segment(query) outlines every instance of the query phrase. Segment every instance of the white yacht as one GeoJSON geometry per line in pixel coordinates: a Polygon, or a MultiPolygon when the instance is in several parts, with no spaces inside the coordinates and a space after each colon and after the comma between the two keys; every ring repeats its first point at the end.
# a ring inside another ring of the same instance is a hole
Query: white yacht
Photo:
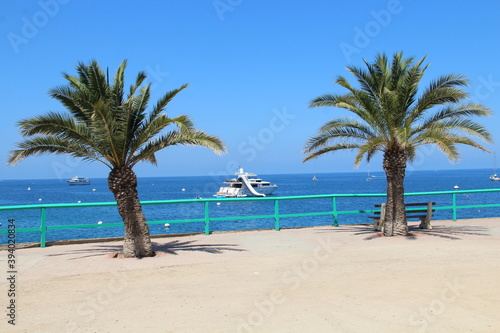
{"type": "Polygon", "coordinates": [[[223,198],[224,197],[264,197],[273,193],[277,189],[277,185],[271,183],[258,178],[255,174],[245,172],[241,167],[236,174],[236,178],[228,179],[223,182],[227,185],[220,188],[215,197],[223,198]]]}
{"type": "Polygon", "coordinates": [[[67,181],[69,185],[90,185],[90,180],[86,178],[82,177],[81,177],[76,176],[69,180],[67,180],[67,181]]]}

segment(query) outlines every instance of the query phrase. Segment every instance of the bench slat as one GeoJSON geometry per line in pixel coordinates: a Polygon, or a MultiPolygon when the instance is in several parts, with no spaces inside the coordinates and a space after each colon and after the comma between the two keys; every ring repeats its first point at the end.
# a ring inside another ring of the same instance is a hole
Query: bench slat
{"type": "MultiPolygon", "coordinates": [[[[413,213],[427,213],[427,210],[425,209],[421,209],[417,210],[406,210],[407,215],[408,214],[413,213]]],[[[376,211],[374,212],[373,213],[373,214],[377,214],[380,215],[381,213],[380,211],[376,211]]],[[[435,212],[435,209],[432,209],[432,212],[435,212]]]]}
{"type": "MultiPolygon", "coordinates": [[[[424,202],[426,203],[405,203],[405,206],[427,206],[428,204],[428,202],[424,202]]],[[[381,207],[381,204],[375,204],[374,207],[381,207]]],[[[435,202],[431,202],[432,206],[433,205],[437,204],[435,202]]]]}

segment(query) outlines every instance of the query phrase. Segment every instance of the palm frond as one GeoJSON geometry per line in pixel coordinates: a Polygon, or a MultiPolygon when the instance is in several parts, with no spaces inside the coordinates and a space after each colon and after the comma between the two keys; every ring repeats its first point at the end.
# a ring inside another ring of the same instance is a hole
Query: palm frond
{"type": "Polygon", "coordinates": [[[315,150],[330,144],[333,141],[338,140],[343,138],[346,141],[356,141],[363,142],[371,139],[376,136],[370,127],[355,120],[345,118],[343,119],[335,119],[324,124],[320,129],[318,135],[310,138],[307,143],[304,149],[304,153],[309,153],[315,150]]]}
{"type": "Polygon", "coordinates": [[[171,146],[181,145],[192,146],[196,146],[208,148],[215,152],[216,154],[220,155],[226,152],[226,148],[223,142],[218,137],[209,135],[202,131],[196,130],[191,132],[187,132],[178,130],[174,130],[160,136],[153,140],[149,141],[138,150],[136,154],[130,157],[129,164],[132,166],[141,161],[147,161],[154,164],[156,163],[156,159],[154,155],[159,151],[171,146]]]}
{"type": "Polygon", "coordinates": [[[17,144],[18,149],[13,150],[11,151],[8,159],[8,163],[14,165],[26,158],[35,155],[58,154],[66,154],[76,158],[82,158],[83,160],[98,161],[108,166],[110,166],[105,159],[94,150],[85,145],[81,145],[76,142],[67,143],[69,142],[67,140],[56,137],[33,137],[17,144]]]}
{"type": "Polygon", "coordinates": [[[309,153],[303,161],[304,162],[318,157],[328,153],[332,153],[339,150],[351,150],[357,149],[361,146],[360,144],[352,143],[339,143],[329,146],[323,148],[310,153],[309,153]]]}
{"type": "Polygon", "coordinates": [[[369,162],[372,156],[378,151],[383,150],[384,145],[385,141],[378,137],[373,137],[372,139],[368,140],[362,145],[361,145],[357,151],[355,158],[354,165],[357,167],[361,163],[362,159],[366,156],[367,161],[369,162]]]}

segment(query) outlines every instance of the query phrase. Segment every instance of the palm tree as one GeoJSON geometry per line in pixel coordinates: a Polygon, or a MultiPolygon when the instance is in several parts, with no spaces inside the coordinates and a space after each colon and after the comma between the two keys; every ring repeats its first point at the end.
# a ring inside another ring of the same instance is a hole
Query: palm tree
{"type": "Polygon", "coordinates": [[[404,206],[404,179],[407,162],[412,162],[416,156],[417,148],[426,144],[434,145],[452,161],[457,161],[460,157],[457,145],[466,145],[488,151],[473,139],[478,138],[491,143],[491,134],[482,126],[470,118],[492,115],[490,110],[482,105],[469,102],[461,102],[469,96],[463,88],[467,86],[467,80],[461,75],[445,75],[432,82],[419,94],[418,90],[424,73],[429,65],[424,65],[425,57],[419,61],[409,58],[404,58],[402,52],[394,54],[391,64],[385,55],[379,54],[372,64],[364,60],[367,69],[351,66],[346,68],[358,81],[360,88],[353,87],[346,78],[339,76],[335,83],[348,90],[345,94],[326,94],[315,99],[310,103],[310,107],[318,107],[331,106],[344,109],[355,115],[354,118],[340,117],[327,122],[321,127],[317,135],[310,138],[305,146],[306,161],[322,155],[340,150],[356,150],[355,163],[357,167],[365,157],[368,163],[377,152],[383,152],[383,168],[386,174],[387,184],[387,205],[384,236],[406,235],[408,231],[404,206]]]}
{"type": "Polygon", "coordinates": [[[125,257],[145,257],[154,255],[148,226],[138,197],[137,186],[137,178],[133,168],[138,162],[145,161],[157,165],[155,153],[170,146],[179,145],[189,145],[206,147],[219,154],[225,151],[224,143],[218,138],[196,129],[190,118],[185,115],[169,118],[164,111],[167,105],[178,93],[188,86],[183,85],[177,89],[168,92],[159,99],[148,114],[147,110],[150,97],[151,84],[143,85],[147,77],[144,72],[139,72],[127,95],[124,91],[124,74],[127,62],[123,61],[117,70],[111,85],[98,63],[94,60],[88,65],[79,62],[76,68],[78,76],[63,74],[68,83],[50,90],[49,95],[60,102],[70,113],[49,112],[43,115],[20,120],[18,124],[21,134],[26,139],[16,145],[18,149],[12,151],[7,163],[15,164],[29,156],[47,154],[66,154],[87,161],[98,161],[109,167],[108,186],[116,200],[119,213],[124,221],[124,239],[123,252],[125,257]],[[167,132],[161,132],[168,127],[172,128],[167,132]]]}

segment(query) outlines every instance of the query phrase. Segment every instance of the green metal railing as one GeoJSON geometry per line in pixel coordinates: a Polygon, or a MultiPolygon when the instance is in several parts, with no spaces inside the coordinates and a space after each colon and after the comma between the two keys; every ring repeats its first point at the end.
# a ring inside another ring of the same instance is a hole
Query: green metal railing
{"type": "MultiPolygon", "coordinates": [[[[170,223],[183,223],[200,222],[204,223],[204,234],[210,235],[210,222],[221,221],[259,219],[274,218],[274,230],[281,230],[280,219],[294,217],[327,216],[332,216],[334,226],[338,226],[339,215],[347,214],[373,213],[380,210],[373,209],[357,210],[337,210],[337,199],[346,198],[386,197],[386,194],[330,194],[328,195],[314,195],[279,197],[222,198],[173,200],[147,201],[141,201],[142,206],[155,205],[182,204],[203,204],[203,217],[198,218],[155,221],[147,221],[150,225],[170,223]],[[239,216],[211,217],[209,207],[209,202],[234,202],[255,201],[274,201],[274,214],[247,216],[239,216]],[[326,211],[285,214],[280,212],[280,201],[297,200],[331,198],[331,210],[326,211]]],[[[94,207],[116,206],[116,202],[97,202],[99,203],[57,204],[19,205],[11,206],[0,206],[0,211],[35,210],[40,210],[40,227],[16,228],[16,232],[40,232],[40,247],[46,247],[46,235],[49,230],[64,230],[80,228],[94,228],[123,226],[123,223],[89,224],[67,225],[51,226],[47,224],[46,211],[52,209],[60,209],[94,207]]],[[[452,220],[457,221],[457,209],[492,207],[500,207],[500,203],[486,204],[457,205],[457,194],[465,194],[499,192],[500,189],[481,189],[477,190],[463,190],[407,193],[404,196],[452,195],[452,206],[434,206],[435,210],[452,210],[452,220]]],[[[0,234],[8,233],[8,230],[0,230],[0,234]]]]}

